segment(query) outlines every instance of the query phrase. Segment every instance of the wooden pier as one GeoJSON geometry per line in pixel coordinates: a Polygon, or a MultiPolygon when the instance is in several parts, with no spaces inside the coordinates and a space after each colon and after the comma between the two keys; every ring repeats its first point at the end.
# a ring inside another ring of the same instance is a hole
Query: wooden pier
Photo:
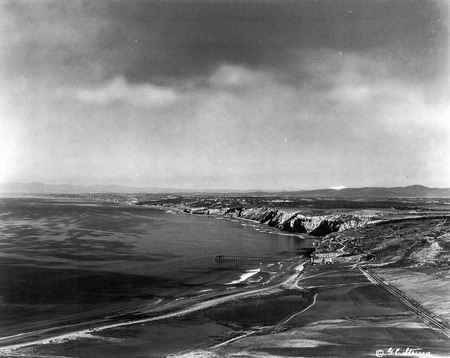
{"type": "Polygon", "coordinates": [[[281,262],[290,260],[288,258],[274,257],[256,257],[238,256],[220,255],[215,257],[215,260],[220,262],[229,261],[235,261],[256,262],[281,262]]]}

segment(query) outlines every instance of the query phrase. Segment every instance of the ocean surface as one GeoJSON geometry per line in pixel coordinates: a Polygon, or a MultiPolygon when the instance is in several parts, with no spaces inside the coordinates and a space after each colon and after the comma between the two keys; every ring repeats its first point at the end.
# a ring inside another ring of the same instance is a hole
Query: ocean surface
{"type": "Polygon", "coordinates": [[[4,198],[0,199],[0,344],[2,338],[55,327],[85,327],[116,318],[120,320],[144,313],[163,303],[214,290],[224,290],[236,285],[257,281],[267,272],[267,265],[215,261],[215,255],[231,255],[292,257],[305,247],[311,247],[312,240],[306,237],[283,235],[259,223],[230,220],[204,216],[188,215],[146,207],[79,199],[58,199],[38,197],[4,198]]]}

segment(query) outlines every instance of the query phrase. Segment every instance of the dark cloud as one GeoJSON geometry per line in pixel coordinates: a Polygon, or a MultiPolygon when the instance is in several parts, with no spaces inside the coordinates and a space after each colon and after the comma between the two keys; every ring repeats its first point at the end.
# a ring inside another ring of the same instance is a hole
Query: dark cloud
{"type": "MultiPolygon", "coordinates": [[[[132,81],[151,81],[157,79],[199,76],[212,71],[218,64],[225,63],[255,67],[271,68],[282,72],[292,67],[300,53],[316,49],[327,48],[347,52],[364,52],[395,63],[398,75],[427,78],[438,74],[444,62],[447,47],[446,18],[447,13],[441,3],[417,1],[334,1],[263,1],[181,2],[147,3],[141,8],[131,7],[131,11],[119,11],[118,22],[125,23],[135,16],[135,10],[141,11],[136,30],[144,38],[141,50],[125,70],[126,77],[132,81]],[[157,43],[150,43],[145,39],[148,34],[156,34],[157,43]]],[[[302,69],[296,68],[293,74],[304,80],[302,69]]]]}
{"type": "Polygon", "coordinates": [[[413,0],[377,1],[354,0],[268,1],[169,1],[101,1],[46,2],[11,2],[5,6],[23,37],[9,43],[8,68],[14,72],[73,78],[75,71],[79,71],[75,80],[103,80],[122,75],[132,83],[152,82],[158,84],[166,84],[206,77],[222,64],[242,65],[251,68],[264,68],[279,72],[280,76],[295,81],[308,81],[310,75],[299,66],[298,58],[311,50],[330,49],[339,52],[364,53],[392,65],[392,75],[420,81],[440,76],[448,61],[448,7],[445,2],[413,0]]]}
{"type": "Polygon", "coordinates": [[[402,185],[420,183],[427,185],[447,185],[450,177],[449,153],[448,56],[448,3],[444,1],[420,0],[270,0],[217,0],[23,1],[0,2],[0,101],[0,175],[9,180],[59,182],[70,181],[201,188],[279,188],[375,185],[402,185]]]}

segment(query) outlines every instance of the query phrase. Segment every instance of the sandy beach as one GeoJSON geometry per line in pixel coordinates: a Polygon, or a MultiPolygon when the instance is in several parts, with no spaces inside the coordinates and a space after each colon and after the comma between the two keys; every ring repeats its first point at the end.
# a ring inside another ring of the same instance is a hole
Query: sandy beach
{"type": "Polygon", "coordinates": [[[308,289],[315,293],[313,302],[301,311],[279,323],[286,330],[263,335],[259,335],[249,332],[234,340],[207,349],[180,353],[170,357],[234,357],[238,356],[253,357],[296,357],[375,356],[376,352],[381,350],[387,355],[390,348],[397,349],[401,352],[407,352],[408,348],[415,349],[424,354],[428,353],[437,357],[450,357],[450,342],[447,336],[437,329],[429,326],[404,305],[378,285],[371,282],[357,269],[349,265],[307,266],[305,273],[296,284],[304,289],[308,289]]]}
{"type": "Polygon", "coordinates": [[[450,349],[450,341],[441,331],[426,324],[416,315],[381,286],[373,282],[354,265],[341,264],[312,266],[303,261],[286,265],[271,282],[261,285],[238,287],[231,292],[211,293],[170,303],[151,312],[152,317],[99,326],[44,338],[20,336],[12,338],[23,342],[3,346],[0,350],[0,356],[23,355],[68,356],[87,357],[93,353],[106,350],[113,356],[118,356],[126,347],[133,356],[170,357],[279,357],[302,356],[318,357],[374,355],[379,348],[386,351],[392,347],[403,349],[420,347],[435,356],[446,357],[450,349]],[[138,348],[136,341],[123,335],[125,327],[142,339],[152,337],[158,332],[172,337],[176,342],[169,349],[161,339],[161,347],[138,348]],[[196,335],[186,335],[186,328],[196,335]],[[107,346],[116,347],[115,354],[107,346]]]}
{"type": "Polygon", "coordinates": [[[109,324],[99,325],[98,326],[66,333],[58,334],[47,331],[37,332],[30,334],[22,334],[8,337],[4,337],[1,341],[0,356],[15,354],[26,351],[35,346],[43,347],[44,351],[48,346],[63,344],[71,341],[87,339],[94,339],[105,340],[100,335],[107,335],[108,331],[125,327],[152,323],[154,322],[172,319],[194,314],[204,310],[212,308],[219,305],[223,305],[229,302],[258,297],[262,298],[275,295],[281,296],[287,290],[298,290],[297,282],[304,267],[305,261],[301,263],[292,263],[286,266],[281,270],[270,281],[259,284],[253,289],[253,286],[237,287],[232,291],[224,291],[217,293],[209,293],[199,296],[195,296],[181,300],[176,300],[147,312],[150,317],[109,324]],[[15,341],[19,343],[8,344],[15,341]],[[39,338],[40,335],[46,338],[39,338]]]}
{"type": "MultiPolygon", "coordinates": [[[[144,207],[71,205],[63,202],[37,202],[54,215],[24,224],[14,216],[5,221],[5,248],[24,255],[1,262],[1,282],[10,302],[15,311],[6,318],[14,330],[4,332],[0,340],[0,356],[59,357],[89,358],[94,356],[123,357],[275,357],[372,356],[378,351],[419,349],[442,358],[450,351],[448,329],[438,323],[448,311],[445,300],[448,275],[440,266],[431,267],[429,263],[445,262],[448,220],[444,217],[409,218],[335,232],[322,238],[317,252],[347,252],[351,253],[328,264],[314,264],[302,254],[307,246],[314,246],[320,240],[262,233],[268,225],[236,219],[216,220],[212,216],[174,215],[144,207]],[[211,245],[210,252],[195,259],[182,261],[179,272],[189,278],[181,283],[163,276],[154,278],[155,268],[166,274],[170,266],[159,267],[167,257],[173,263],[183,255],[190,256],[198,250],[178,254],[163,252],[156,256],[155,245],[172,245],[173,250],[182,247],[177,240],[185,239],[184,245],[203,245],[202,236],[211,245]],[[28,311],[31,322],[14,322],[14,314],[22,307],[38,309],[37,313],[28,311]],[[30,261],[29,254],[44,250],[36,262],[30,261]],[[231,261],[215,260],[213,254],[224,253],[231,261]],[[59,312],[56,322],[43,308],[59,312]],[[148,239],[156,227],[162,227],[165,231],[148,239]],[[63,208],[70,214],[62,219],[57,215],[63,208]],[[191,228],[195,239],[185,235],[186,228],[191,228]],[[80,245],[86,258],[80,265],[80,245]],[[232,242],[242,249],[228,251],[232,242]],[[197,264],[208,260],[211,264],[203,268],[197,264]],[[124,271],[119,262],[127,258],[124,271]],[[426,313],[425,309],[437,312],[435,316],[426,313]],[[243,249],[250,256],[238,256],[243,249]],[[93,250],[100,259],[94,263],[93,250]],[[53,256],[49,264],[46,259],[50,252],[53,256]],[[67,264],[67,270],[54,264],[67,264]],[[104,263],[105,252],[111,262],[104,263]],[[360,252],[377,253],[366,256],[360,252]]],[[[27,203],[18,201],[17,206],[31,218],[27,203]]]]}

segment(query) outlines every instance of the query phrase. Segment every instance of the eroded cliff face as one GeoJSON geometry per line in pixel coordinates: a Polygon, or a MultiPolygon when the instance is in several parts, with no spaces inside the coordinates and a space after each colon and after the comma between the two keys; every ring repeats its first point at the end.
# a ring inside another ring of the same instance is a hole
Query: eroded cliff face
{"type": "Polygon", "coordinates": [[[191,214],[200,214],[218,216],[222,216],[231,218],[244,219],[256,221],[278,229],[284,231],[295,233],[306,233],[315,236],[324,236],[330,233],[344,230],[365,225],[371,221],[372,215],[340,214],[316,216],[305,216],[300,212],[279,210],[265,207],[257,208],[222,208],[218,209],[204,208],[188,208],[186,207],[182,210],[191,214]]]}

